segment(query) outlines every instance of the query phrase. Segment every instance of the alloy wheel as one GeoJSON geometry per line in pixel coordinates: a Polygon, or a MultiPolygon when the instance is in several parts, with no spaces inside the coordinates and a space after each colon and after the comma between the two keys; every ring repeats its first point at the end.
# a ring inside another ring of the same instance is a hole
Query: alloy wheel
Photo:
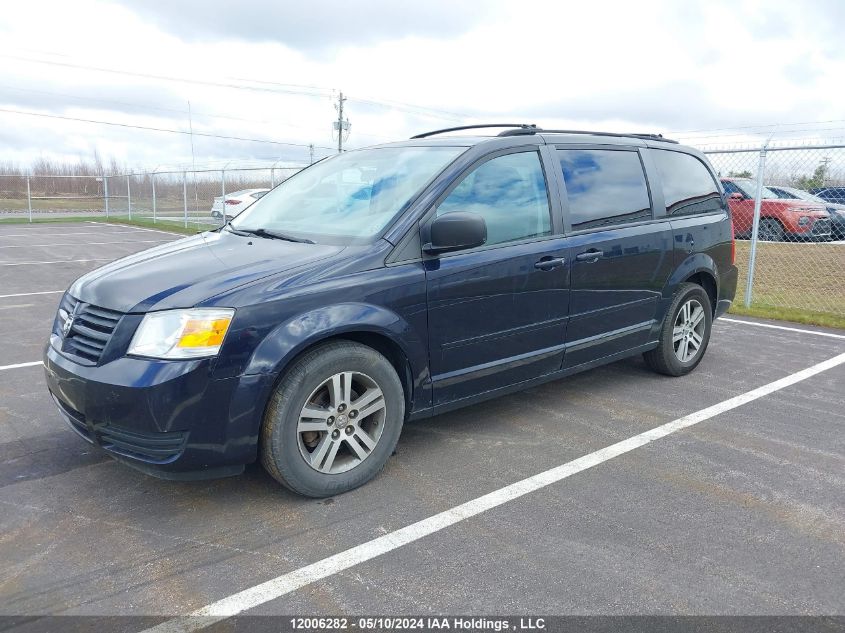
{"type": "Polygon", "coordinates": [[[372,378],[360,372],[341,372],[333,375],[320,384],[311,394],[301,410],[297,426],[297,439],[301,456],[313,469],[325,474],[336,474],[348,471],[360,464],[373,452],[383,433],[386,414],[385,402],[382,390],[372,378]]]}
{"type": "Polygon", "coordinates": [[[676,317],[673,329],[672,342],[675,355],[681,362],[686,363],[692,360],[698,353],[703,343],[706,324],[704,308],[698,300],[691,299],[683,304],[676,317]]]}

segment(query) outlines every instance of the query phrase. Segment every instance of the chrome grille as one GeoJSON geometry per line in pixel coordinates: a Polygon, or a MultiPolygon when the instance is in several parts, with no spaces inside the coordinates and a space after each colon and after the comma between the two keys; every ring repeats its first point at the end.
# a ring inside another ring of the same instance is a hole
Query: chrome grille
{"type": "Polygon", "coordinates": [[[99,362],[103,352],[123,314],[119,312],[79,301],[67,293],[61,302],[59,310],[59,333],[63,335],[64,341],[62,351],[81,358],[93,363],[99,362]],[[67,330],[68,319],[72,319],[67,330]]]}

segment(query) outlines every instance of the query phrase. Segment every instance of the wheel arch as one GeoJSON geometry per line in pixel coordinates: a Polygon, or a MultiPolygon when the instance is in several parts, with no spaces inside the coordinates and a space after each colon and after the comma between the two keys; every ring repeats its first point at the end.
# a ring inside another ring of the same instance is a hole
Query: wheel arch
{"type": "Polygon", "coordinates": [[[719,279],[718,268],[715,261],[705,253],[696,253],[688,257],[676,269],[665,286],[663,295],[667,308],[678,285],[685,282],[695,283],[705,289],[711,302],[711,308],[715,314],[719,293],[719,279]]]}
{"type": "Polygon", "coordinates": [[[711,311],[715,314],[718,298],[718,288],[715,276],[710,271],[702,270],[691,275],[682,281],[687,282],[694,283],[704,288],[710,300],[711,306],[711,311]]]}
{"type": "Polygon", "coordinates": [[[270,374],[274,376],[273,390],[283,376],[287,367],[303,354],[322,344],[335,340],[348,340],[368,346],[385,356],[399,376],[405,394],[406,406],[406,415],[411,411],[420,378],[426,376],[428,371],[425,341],[416,336],[412,327],[397,314],[380,306],[368,304],[347,303],[323,307],[297,316],[277,326],[255,349],[246,367],[245,374],[270,374]]]}

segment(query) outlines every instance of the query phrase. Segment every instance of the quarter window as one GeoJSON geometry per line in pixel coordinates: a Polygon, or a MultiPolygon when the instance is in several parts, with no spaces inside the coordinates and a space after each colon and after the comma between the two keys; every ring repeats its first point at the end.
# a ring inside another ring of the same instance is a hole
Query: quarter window
{"type": "Polygon", "coordinates": [[[692,155],[668,150],[651,150],[661,178],[667,214],[672,215],[705,213],[720,210],[722,206],[721,197],[713,177],[703,163],[692,155]]]}
{"type": "Polygon", "coordinates": [[[545,178],[537,152],[521,152],[501,156],[487,161],[467,175],[439,206],[436,212],[438,216],[457,211],[477,213],[486,221],[488,234],[487,245],[496,244],[551,234],[550,211],[545,178]]]}
{"type": "Polygon", "coordinates": [[[557,154],[564,177],[569,205],[569,212],[573,231],[600,226],[611,225],[652,218],[651,208],[645,176],[639,155],[636,151],[615,150],[558,150],[557,154]]]}

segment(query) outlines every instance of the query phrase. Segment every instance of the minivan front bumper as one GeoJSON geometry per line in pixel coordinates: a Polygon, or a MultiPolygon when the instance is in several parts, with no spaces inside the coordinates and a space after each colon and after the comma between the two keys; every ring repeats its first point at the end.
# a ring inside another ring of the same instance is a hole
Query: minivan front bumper
{"type": "Polygon", "coordinates": [[[174,479],[191,479],[217,477],[241,472],[245,464],[256,461],[258,432],[265,402],[273,376],[255,375],[216,379],[212,377],[212,359],[172,361],[122,357],[100,366],[83,366],[65,357],[48,342],[44,356],[44,365],[48,387],[64,419],[77,434],[121,461],[152,475],[174,479]]]}

